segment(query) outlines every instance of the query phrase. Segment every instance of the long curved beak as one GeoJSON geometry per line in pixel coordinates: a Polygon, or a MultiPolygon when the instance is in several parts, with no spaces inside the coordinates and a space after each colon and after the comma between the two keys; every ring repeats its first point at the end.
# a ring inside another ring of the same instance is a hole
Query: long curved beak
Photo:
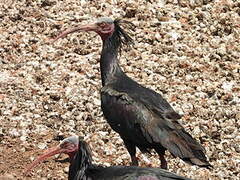
{"type": "Polygon", "coordinates": [[[67,30],[63,32],[55,38],[53,39],[52,43],[53,43],[57,40],[61,38],[62,38],[66,37],[69,33],[70,34],[74,32],[83,31],[96,31],[97,29],[97,28],[96,24],[89,24],[85,25],[81,25],[81,26],[68,29],[67,30]]]}
{"type": "Polygon", "coordinates": [[[46,152],[41,155],[35,160],[34,161],[33,163],[28,166],[24,172],[25,175],[27,175],[34,167],[48,158],[54,155],[62,153],[66,150],[60,147],[61,146],[57,146],[52,148],[51,148],[47,150],[46,151],[46,152]]]}

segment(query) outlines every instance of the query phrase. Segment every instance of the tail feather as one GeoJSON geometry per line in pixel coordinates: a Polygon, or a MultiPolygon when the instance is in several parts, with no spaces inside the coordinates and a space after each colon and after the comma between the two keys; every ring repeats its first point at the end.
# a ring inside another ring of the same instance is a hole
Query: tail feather
{"type": "Polygon", "coordinates": [[[204,167],[210,169],[212,167],[214,167],[206,160],[202,160],[195,158],[189,158],[191,159],[187,158],[183,158],[182,160],[191,165],[196,165],[200,167],[204,167]]]}
{"type": "Polygon", "coordinates": [[[187,155],[187,156],[182,156],[181,159],[191,164],[200,166],[201,167],[206,167],[211,166],[207,159],[205,155],[206,151],[203,146],[198,143],[192,136],[183,129],[178,129],[177,132],[178,138],[176,138],[179,151],[184,152],[181,154],[187,154],[187,155]],[[190,156],[189,157],[188,154],[190,154],[190,156]],[[178,140],[181,139],[183,140],[178,140]],[[188,153],[185,153],[186,152],[188,153]]]}
{"type": "Polygon", "coordinates": [[[158,128],[153,128],[152,127],[150,131],[148,131],[153,139],[154,142],[159,143],[170,152],[173,156],[181,158],[184,161],[188,163],[193,165],[197,165],[201,167],[209,167],[211,166],[207,159],[205,155],[205,151],[204,147],[197,142],[192,136],[183,129],[180,124],[177,124],[177,128],[174,129],[172,128],[163,127],[163,125],[159,124],[158,128]]]}

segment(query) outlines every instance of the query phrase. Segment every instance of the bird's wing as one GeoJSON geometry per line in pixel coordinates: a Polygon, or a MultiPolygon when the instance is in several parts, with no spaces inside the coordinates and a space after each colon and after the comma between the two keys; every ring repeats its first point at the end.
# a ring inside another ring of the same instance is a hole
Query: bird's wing
{"type": "Polygon", "coordinates": [[[164,147],[170,151],[174,156],[179,157],[185,161],[202,166],[208,165],[206,158],[204,154],[205,150],[196,140],[192,138],[190,134],[186,132],[182,126],[175,119],[169,120],[162,116],[140,100],[132,98],[128,93],[116,91],[116,90],[109,86],[105,86],[101,91],[102,105],[103,112],[105,116],[112,128],[120,134],[122,138],[125,138],[137,144],[141,144],[145,141],[152,143],[160,143],[164,147]]]}
{"type": "Polygon", "coordinates": [[[164,118],[170,120],[176,120],[181,118],[181,116],[176,112],[174,110],[168,102],[158,93],[148,88],[144,87],[125,75],[121,75],[124,77],[119,77],[120,81],[117,81],[113,86],[115,90],[119,92],[123,92],[136,101],[140,102],[141,103],[145,106],[164,118]]]}
{"type": "Polygon", "coordinates": [[[141,87],[141,89],[137,94],[135,93],[130,93],[129,95],[133,98],[137,100],[137,99],[147,107],[149,108],[159,115],[166,119],[171,120],[176,120],[181,118],[181,116],[176,112],[174,110],[171,106],[161,95],[150,89],[143,87],[141,87]]]}
{"type": "MultiPolygon", "coordinates": [[[[151,138],[146,136],[149,134],[147,134],[143,135],[144,131],[142,128],[146,124],[148,123],[148,119],[147,115],[148,111],[141,103],[137,102],[125,93],[121,92],[119,92],[111,88],[111,87],[106,86],[102,88],[101,92],[101,96],[102,108],[104,115],[106,118],[111,127],[116,131],[122,136],[122,138],[126,137],[130,137],[136,140],[144,138],[151,138]],[[142,137],[137,137],[140,136],[142,137]]],[[[152,142],[152,139],[148,139],[149,142],[152,142]]]]}

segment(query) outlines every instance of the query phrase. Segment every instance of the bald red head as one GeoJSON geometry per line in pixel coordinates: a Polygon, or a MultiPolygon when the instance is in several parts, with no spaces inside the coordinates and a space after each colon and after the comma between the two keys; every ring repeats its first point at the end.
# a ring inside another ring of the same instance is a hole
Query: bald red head
{"type": "Polygon", "coordinates": [[[91,24],[81,25],[80,26],[68,29],[67,30],[63,32],[55,38],[54,38],[53,42],[61,38],[65,37],[69,34],[74,33],[72,32],[86,31],[84,32],[93,31],[99,34],[103,40],[110,36],[111,36],[114,31],[114,21],[110,18],[104,17],[102,18],[98,18],[96,22],[91,24]]]}
{"type": "Polygon", "coordinates": [[[77,136],[72,136],[63,140],[58,146],[51,148],[47,150],[35,160],[34,161],[34,162],[27,167],[24,173],[24,174],[28,174],[34,167],[48,158],[53,156],[57,154],[62,154],[60,153],[68,154],[71,161],[78,150],[79,142],[79,137],[77,136]]]}

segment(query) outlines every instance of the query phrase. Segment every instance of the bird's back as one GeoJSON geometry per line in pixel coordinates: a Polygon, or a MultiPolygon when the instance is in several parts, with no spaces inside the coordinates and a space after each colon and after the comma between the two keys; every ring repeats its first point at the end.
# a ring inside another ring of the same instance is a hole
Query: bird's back
{"type": "Polygon", "coordinates": [[[97,167],[89,168],[87,172],[92,179],[93,180],[189,180],[189,178],[182,177],[175,174],[159,168],[147,168],[132,166],[116,166],[106,167],[101,167],[97,167]]]}

